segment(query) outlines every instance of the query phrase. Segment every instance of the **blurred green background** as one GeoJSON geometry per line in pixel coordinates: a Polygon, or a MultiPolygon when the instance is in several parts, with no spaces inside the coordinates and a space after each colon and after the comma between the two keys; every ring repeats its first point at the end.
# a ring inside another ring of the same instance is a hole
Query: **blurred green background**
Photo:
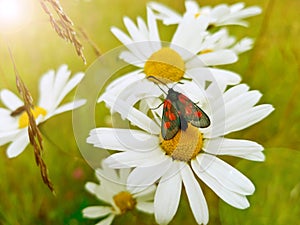
{"type": "MultiPolygon", "coordinates": [[[[253,89],[258,89],[264,94],[260,103],[272,103],[276,109],[267,119],[247,129],[230,135],[230,137],[249,139],[265,145],[266,162],[259,163],[229,158],[224,158],[238,168],[256,184],[256,193],[249,197],[251,207],[246,210],[239,210],[227,205],[216,197],[208,188],[204,187],[210,211],[210,224],[300,224],[300,154],[299,149],[300,141],[300,103],[299,99],[300,91],[300,47],[299,43],[300,27],[299,12],[300,0],[246,0],[246,5],[259,5],[263,10],[262,14],[248,20],[250,24],[250,28],[230,27],[231,32],[238,37],[250,36],[257,39],[254,49],[241,55],[237,63],[224,67],[240,74],[245,82],[253,89]]],[[[85,181],[96,181],[93,171],[81,156],[72,133],[72,120],[70,112],[53,118],[40,126],[44,139],[45,152],[44,157],[57,193],[55,198],[41,181],[39,170],[35,165],[32,148],[28,147],[21,155],[13,159],[7,159],[4,146],[0,147],[0,224],[93,224],[98,221],[81,218],[81,210],[87,206],[96,204],[99,202],[84,190],[85,181]]],[[[13,33],[0,32],[0,88],[7,88],[16,92],[14,72],[7,48],[8,43],[12,50],[19,73],[37,100],[37,87],[40,76],[49,69],[56,69],[63,63],[67,63],[73,72],[85,71],[97,57],[88,42],[81,38],[88,63],[84,65],[71,45],[58,37],[52,28],[38,1],[32,1],[30,24],[13,33]]],[[[124,28],[122,17],[126,15],[133,19],[139,16],[145,17],[145,0],[93,0],[89,1],[79,0],[61,0],[64,9],[78,27],[82,28],[93,42],[97,45],[102,54],[120,45],[110,32],[111,25],[124,28]]],[[[171,224],[195,224],[184,194],[177,213],[171,224]]],[[[154,224],[153,217],[134,212],[115,220],[114,224],[146,224],[154,224]]],[[[165,0],[161,1],[183,13],[184,1],[165,0]]],[[[223,3],[219,0],[203,0],[198,2],[202,5],[213,5],[223,3]]],[[[172,32],[164,30],[165,35],[172,32]]],[[[230,0],[225,3],[236,3],[230,0]]],[[[176,28],[170,27],[172,31],[176,28]]]]}

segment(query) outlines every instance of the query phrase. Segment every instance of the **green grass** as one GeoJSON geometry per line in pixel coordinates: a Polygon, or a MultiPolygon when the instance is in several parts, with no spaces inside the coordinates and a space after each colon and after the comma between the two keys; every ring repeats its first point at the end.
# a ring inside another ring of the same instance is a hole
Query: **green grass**
{"type": "MultiPolygon", "coordinates": [[[[205,189],[210,211],[210,224],[277,224],[298,224],[300,212],[299,203],[299,165],[300,102],[297,98],[300,94],[299,76],[300,72],[300,47],[299,43],[300,25],[299,16],[300,0],[277,1],[246,0],[247,5],[260,5],[263,9],[262,15],[249,19],[250,28],[232,27],[233,33],[240,37],[248,35],[257,39],[254,49],[242,55],[237,63],[225,67],[241,74],[244,81],[253,89],[257,89],[264,93],[260,103],[272,103],[276,109],[267,119],[245,130],[229,135],[233,137],[254,140],[264,145],[267,159],[265,163],[232,160],[243,173],[250,177],[256,186],[256,192],[250,199],[251,207],[244,211],[230,207],[217,198],[207,187],[205,189]]],[[[95,180],[92,168],[83,159],[77,147],[73,134],[71,116],[70,112],[51,119],[41,126],[44,137],[45,152],[43,156],[49,168],[49,173],[58,195],[53,196],[41,180],[39,170],[34,161],[33,151],[30,146],[17,158],[7,159],[5,152],[6,146],[0,147],[0,190],[1,194],[0,211],[0,224],[10,225],[23,224],[93,224],[98,220],[89,220],[82,218],[81,211],[85,206],[97,204],[97,200],[83,189],[85,182],[95,180]],[[82,176],[77,178],[72,175],[77,170],[82,170],[82,176]]],[[[52,29],[36,0],[33,10],[34,16],[30,25],[17,33],[7,35],[0,32],[0,88],[8,88],[16,92],[14,72],[8,53],[6,43],[9,42],[20,74],[36,100],[38,80],[43,73],[52,68],[56,69],[61,63],[67,63],[74,72],[86,70],[97,57],[88,43],[83,41],[88,64],[84,65],[71,45],[60,39],[52,29]]],[[[123,28],[122,17],[126,15],[133,19],[141,15],[144,19],[146,1],[132,0],[111,0],[109,9],[105,0],[87,2],[80,0],[76,1],[62,1],[65,10],[78,27],[82,27],[99,48],[104,53],[120,45],[109,30],[112,25],[123,28]]],[[[178,212],[171,225],[195,223],[185,196],[180,204],[178,212]]],[[[137,224],[139,220],[147,221],[144,224],[153,224],[153,218],[140,213],[117,219],[114,224],[137,224]]],[[[161,1],[183,12],[183,1],[161,1]]],[[[204,1],[200,4],[219,4],[220,0],[204,1]]],[[[98,125],[103,124],[105,120],[99,117],[98,125]]],[[[225,1],[230,4],[237,1],[225,1]]],[[[99,114],[102,109],[96,108],[99,114]]]]}

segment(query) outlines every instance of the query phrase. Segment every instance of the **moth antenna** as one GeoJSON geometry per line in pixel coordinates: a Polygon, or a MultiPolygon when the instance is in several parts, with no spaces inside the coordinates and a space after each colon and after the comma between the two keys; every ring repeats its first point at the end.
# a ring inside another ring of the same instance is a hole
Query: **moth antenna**
{"type": "MultiPolygon", "coordinates": [[[[164,85],[169,89],[169,88],[166,83],[165,83],[154,76],[148,76],[147,79],[153,79],[160,83],[164,85]]],[[[164,90],[157,84],[157,85],[161,91],[167,95],[167,92],[164,90]]]]}

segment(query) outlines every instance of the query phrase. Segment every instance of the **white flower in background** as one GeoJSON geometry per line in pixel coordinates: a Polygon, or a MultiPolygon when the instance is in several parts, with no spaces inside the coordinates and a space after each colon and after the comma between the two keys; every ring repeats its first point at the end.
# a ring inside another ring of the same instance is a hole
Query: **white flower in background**
{"type": "Polygon", "coordinates": [[[156,13],[156,17],[161,20],[162,20],[164,24],[168,25],[173,24],[179,24],[183,19],[185,15],[193,15],[195,18],[201,15],[207,17],[209,20],[209,25],[218,26],[231,25],[235,25],[248,26],[248,23],[242,19],[245,19],[257,15],[261,13],[261,9],[259,7],[255,6],[245,8],[245,3],[237,3],[229,6],[226,4],[221,4],[214,7],[209,6],[199,7],[198,3],[194,1],[188,0],[184,2],[185,4],[186,11],[183,16],[166,6],[160,3],[151,2],[147,5],[152,8],[156,13]]]}
{"type": "MultiPolygon", "coordinates": [[[[38,125],[39,124],[58,114],[72,110],[84,104],[86,100],[76,100],[59,106],[62,101],[68,93],[76,87],[83,77],[84,73],[78,73],[70,79],[71,72],[68,69],[66,65],[62,65],[57,72],[51,70],[41,77],[39,88],[39,93],[40,95],[38,103],[32,111],[38,125]]],[[[12,142],[7,149],[7,155],[9,158],[17,156],[24,151],[24,150],[29,143],[28,130],[28,117],[25,111],[21,110],[24,103],[13,93],[6,89],[0,90],[0,99],[6,108],[0,108],[0,146],[12,142]]]]}
{"type": "Polygon", "coordinates": [[[251,49],[253,45],[253,40],[250,38],[246,37],[237,42],[235,37],[233,36],[229,36],[228,30],[224,28],[223,28],[218,31],[214,33],[210,34],[207,35],[204,40],[202,46],[203,46],[201,52],[202,54],[210,52],[215,52],[223,49],[227,49],[231,50],[237,54],[240,54],[251,49]]]}
{"type": "Polygon", "coordinates": [[[200,186],[196,178],[197,177],[210,187],[219,197],[232,206],[242,209],[249,207],[249,203],[246,196],[253,194],[255,187],[248,178],[218,157],[220,155],[229,155],[256,161],[264,161],[263,147],[255,142],[247,140],[225,138],[224,135],[246,128],[258,122],[267,116],[274,110],[272,106],[268,104],[254,106],[262,96],[258,91],[249,91],[249,86],[242,84],[233,87],[222,93],[216,85],[210,85],[203,94],[195,82],[184,81],[184,84],[178,84],[173,88],[183,93],[194,102],[200,104],[201,108],[207,113],[211,121],[211,125],[204,129],[199,129],[189,124],[186,131],[179,130],[177,134],[170,140],[164,140],[161,136],[160,121],[156,122],[157,118],[161,120],[162,108],[154,109],[160,102],[157,98],[151,98],[146,105],[141,103],[143,112],[133,107],[139,95],[141,100],[148,101],[142,98],[151,96],[152,89],[145,85],[140,84],[138,91],[134,91],[134,101],[130,100],[129,90],[121,99],[116,96],[105,96],[104,100],[107,105],[127,119],[135,126],[141,129],[98,128],[91,130],[87,142],[99,148],[110,149],[118,152],[108,157],[104,162],[113,168],[134,168],[127,179],[128,189],[134,194],[157,182],[158,184],[154,200],[154,212],[156,220],[159,224],[166,224],[170,222],[176,213],[179,203],[183,183],[195,219],[198,224],[208,224],[208,208],[200,186]],[[154,115],[154,119],[148,116],[149,107],[154,115]]]}
{"type": "Polygon", "coordinates": [[[129,33],[129,36],[119,29],[115,27],[111,28],[112,33],[124,44],[127,49],[120,54],[120,58],[139,68],[134,71],[125,75],[121,78],[117,80],[107,88],[107,94],[115,95],[122,90],[128,88],[127,84],[134,84],[138,87],[140,81],[149,76],[155,76],[166,82],[175,82],[179,81],[183,78],[201,79],[203,84],[207,80],[218,83],[221,89],[227,85],[234,85],[240,82],[240,76],[232,72],[211,67],[214,66],[228,64],[237,61],[237,57],[236,52],[230,49],[221,48],[220,43],[208,40],[208,34],[206,30],[209,24],[206,17],[200,16],[195,19],[193,15],[188,14],[183,17],[178,26],[172,38],[170,43],[163,42],[160,38],[155,17],[151,9],[147,7],[147,25],[141,18],[137,17],[137,26],[133,21],[126,17],[124,19],[124,23],[129,33]],[[208,42],[210,49],[206,49],[208,42]],[[213,43],[217,44],[216,48],[213,43]]]}
{"type": "Polygon", "coordinates": [[[132,210],[137,209],[143,212],[149,213],[153,213],[153,202],[155,187],[154,185],[150,186],[141,192],[132,194],[131,192],[126,189],[126,181],[131,169],[122,169],[117,171],[109,168],[103,164],[101,169],[97,169],[95,172],[97,178],[100,184],[90,182],[86,183],[86,189],[100,200],[104,202],[104,205],[98,206],[91,206],[83,209],[83,216],[89,218],[103,218],[97,225],[107,225],[111,224],[113,220],[116,216],[121,215],[127,212],[132,210]]]}

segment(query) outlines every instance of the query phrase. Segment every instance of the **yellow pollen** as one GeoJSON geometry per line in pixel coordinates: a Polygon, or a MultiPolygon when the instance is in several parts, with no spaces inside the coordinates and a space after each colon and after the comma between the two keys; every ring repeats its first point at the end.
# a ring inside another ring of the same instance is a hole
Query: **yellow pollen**
{"type": "Polygon", "coordinates": [[[113,199],[116,205],[120,210],[121,214],[122,214],[133,209],[136,205],[137,203],[136,201],[131,194],[125,191],[123,191],[114,196],[113,199]]]}
{"type": "Polygon", "coordinates": [[[153,76],[158,78],[163,82],[167,83],[172,82],[178,82],[184,76],[185,70],[185,64],[183,60],[179,54],[175,51],[169,48],[165,47],[151,55],[145,64],[144,69],[144,71],[147,77],[149,76],[153,76]]]}
{"type": "Polygon", "coordinates": [[[186,162],[188,162],[192,159],[196,157],[201,150],[203,146],[203,136],[202,134],[197,127],[191,126],[193,125],[188,124],[188,128],[184,131],[183,130],[179,130],[177,134],[171,139],[169,140],[164,140],[160,135],[161,145],[162,149],[166,152],[167,155],[171,156],[174,160],[178,160],[186,162]]]}
{"type": "Polygon", "coordinates": [[[211,49],[205,49],[201,51],[200,50],[200,54],[204,54],[209,53],[214,51],[211,49]]]}
{"type": "Polygon", "coordinates": [[[196,13],[194,14],[196,15],[194,15],[196,19],[200,16],[200,12],[196,13]]]}
{"type": "MultiPolygon", "coordinates": [[[[27,127],[29,123],[29,119],[27,114],[28,113],[24,112],[20,115],[19,120],[19,128],[23,128],[27,127]]],[[[47,111],[43,108],[35,106],[33,110],[32,108],[31,111],[35,119],[39,117],[37,116],[43,115],[44,117],[47,113],[47,111]]]]}

